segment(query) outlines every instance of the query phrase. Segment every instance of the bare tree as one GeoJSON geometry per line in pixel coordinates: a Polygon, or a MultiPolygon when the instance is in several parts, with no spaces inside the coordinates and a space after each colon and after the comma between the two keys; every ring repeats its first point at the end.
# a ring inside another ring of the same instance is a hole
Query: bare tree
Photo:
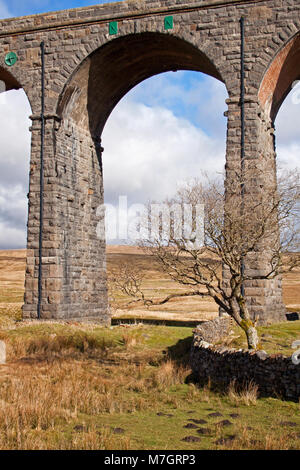
{"type": "Polygon", "coordinates": [[[127,295],[149,306],[163,304],[175,297],[200,296],[210,296],[222,310],[232,317],[245,333],[249,349],[258,349],[259,341],[256,326],[257,319],[251,319],[247,304],[244,287],[245,281],[260,279],[272,279],[300,265],[299,208],[300,179],[298,170],[282,176],[277,185],[271,184],[260,188],[259,183],[248,174],[241,176],[237,174],[232,175],[224,190],[223,183],[218,180],[202,182],[196,179],[182,186],[177,192],[174,198],[165,200],[159,212],[156,206],[155,218],[151,214],[153,210],[153,203],[149,207],[150,216],[144,222],[143,233],[149,235],[140,243],[145,251],[153,255],[170,278],[186,287],[186,291],[155,301],[146,298],[142,290],[142,281],[137,272],[129,274],[128,270],[118,277],[119,288],[127,295]],[[248,270],[244,267],[248,260],[256,259],[263,251],[268,261],[266,271],[248,270]],[[204,208],[203,220],[199,220],[199,212],[196,207],[204,208]],[[203,240],[199,241],[199,226],[203,231],[203,240]],[[169,221],[163,214],[169,213],[169,221]],[[226,271],[226,279],[221,275],[226,271]],[[185,229],[180,232],[180,227],[185,229]]]}
{"type": "MultiPolygon", "coordinates": [[[[142,289],[142,285],[144,278],[143,272],[137,267],[127,262],[123,262],[118,265],[119,266],[112,268],[108,274],[108,283],[110,302],[111,307],[116,308],[120,307],[121,303],[120,298],[120,293],[124,295],[126,299],[127,298],[133,298],[132,303],[137,301],[141,301],[146,304],[147,300],[144,293],[142,289]]],[[[127,306],[131,303],[126,302],[127,306]]]]}

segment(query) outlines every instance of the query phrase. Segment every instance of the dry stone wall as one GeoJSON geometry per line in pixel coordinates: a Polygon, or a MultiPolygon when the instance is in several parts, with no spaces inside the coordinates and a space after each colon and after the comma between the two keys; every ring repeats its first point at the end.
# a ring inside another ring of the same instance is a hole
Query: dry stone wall
{"type": "Polygon", "coordinates": [[[298,401],[300,396],[300,364],[294,364],[291,357],[285,357],[281,355],[269,355],[263,351],[258,351],[238,350],[222,346],[218,346],[211,344],[225,338],[230,328],[228,324],[228,319],[219,320],[204,323],[195,329],[192,349],[191,354],[191,367],[197,380],[204,383],[210,380],[212,384],[216,384],[226,388],[234,381],[238,386],[243,387],[251,382],[257,385],[260,394],[270,396],[281,397],[290,400],[298,401]]]}

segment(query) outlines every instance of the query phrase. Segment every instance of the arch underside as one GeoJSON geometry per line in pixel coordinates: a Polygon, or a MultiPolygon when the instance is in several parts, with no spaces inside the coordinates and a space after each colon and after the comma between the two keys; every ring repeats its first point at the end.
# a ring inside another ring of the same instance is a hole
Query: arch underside
{"type": "Polygon", "coordinates": [[[300,32],[296,36],[294,36],[276,56],[269,67],[263,79],[259,92],[259,99],[262,106],[267,112],[274,123],[281,105],[291,90],[295,81],[300,79],[300,32]]]}
{"type": "Polygon", "coordinates": [[[7,70],[2,67],[0,67],[0,81],[4,82],[5,83],[6,91],[8,91],[14,89],[18,89],[22,88],[22,87],[12,74],[7,70]]]}
{"type": "Polygon", "coordinates": [[[70,119],[81,127],[90,130],[92,136],[100,136],[107,120],[113,109],[123,96],[140,82],[154,75],[168,71],[187,70],[200,71],[223,81],[220,74],[214,65],[203,52],[188,42],[170,35],[158,33],[142,33],[127,36],[113,40],[90,55],[77,70],[63,91],[58,107],[57,113],[64,119],[70,119]]]}

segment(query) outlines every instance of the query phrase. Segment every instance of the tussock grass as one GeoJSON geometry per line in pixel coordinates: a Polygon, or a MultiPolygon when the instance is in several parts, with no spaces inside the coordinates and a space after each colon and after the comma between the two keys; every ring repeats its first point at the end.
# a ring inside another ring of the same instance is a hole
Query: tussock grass
{"type": "Polygon", "coordinates": [[[256,405],[258,397],[258,386],[251,380],[246,386],[241,389],[241,387],[238,387],[234,379],[230,384],[228,388],[228,396],[231,402],[236,405],[243,404],[247,406],[256,405]]]}
{"type": "Polygon", "coordinates": [[[6,304],[1,304],[0,302],[0,329],[5,329],[9,328],[10,329],[15,327],[16,322],[20,322],[22,320],[22,316],[21,305],[19,304],[10,304],[12,303],[6,304]]]}
{"type": "MultiPolygon", "coordinates": [[[[4,377],[0,376],[0,448],[24,449],[33,448],[46,448],[40,442],[36,433],[44,432],[46,440],[52,432],[77,420],[83,415],[90,416],[96,416],[100,414],[115,414],[132,413],[146,409],[153,405],[138,395],[130,396],[125,392],[132,387],[133,378],[128,373],[128,366],[119,370],[117,376],[103,375],[100,370],[96,372],[90,363],[67,359],[49,363],[29,363],[14,365],[14,371],[4,377]]],[[[63,444],[65,449],[74,448],[113,448],[107,434],[99,436],[95,431],[89,430],[82,440],[70,439],[63,444]],[[92,443],[88,443],[89,438],[92,443]]],[[[128,441],[123,442],[117,448],[128,448],[128,441]]],[[[58,448],[63,448],[61,441],[58,448]]]]}
{"type": "MultiPolygon", "coordinates": [[[[291,440],[286,438],[284,433],[272,430],[266,433],[261,427],[258,432],[254,433],[248,426],[239,426],[237,434],[234,436],[229,434],[227,437],[220,438],[221,432],[219,434],[220,443],[218,447],[219,449],[230,450],[290,450],[291,446],[292,435],[290,436],[291,440]]],[[[296,434],[294,442],[298,441],[297,440],[296,434]]],[[[297,449],[297,446],[293,448],[297,449]]]]}
{"type": "MultiPolygon", "coordinates": [[[[176,366],[170,361],[164,364],[161,349],[155,348],[155,335],[151,327],[133,326],[124,332],[123,328],[117,327],[112,330],[101,328],[83,331],[84,326],[77,327],[52,324],[21,326],[10,331],[2,330],[0,334],[7,344],[8,364],[0,369],[0,449],[29,449],[62,448],[129,449],[131,444],[129,436],[117,437],[106,430],[104,433],[89,427],[80,438],[62,433],[59,429],[65,429],[82,417],[126,415],[158,409],[164,403],[169,405],[178,403],[176,397],[168,397],[166,391],[170,384],[184,383],[186,369],[176,366]],[[144,331],[152,331],[152,335],[145,335],[152,347],[144,348],[144,331]],[[162,374],[167,373],[167,381],[162,379],[162,374]],[[154,368],[153,362],[161,365],[154,368]],[[57,441],[57,431],[61,435],[57,441]]],[[[157,327],[157,332],[161,331],[161,327],[157,327]]]]}
{"type": "Polygon", "coordinates": [[[187,367],[178,365],[173,361],[169,359],[161,364],[158,368],[155,375],[154,381],[154,385],[165,387],[169,387],[173,385],[178,385],[184,383],[187,376],[190,371],[187,367]]]}
{"type": "MultiPolygon", "coordinates": [[[[98,338],[88,333],[82,332],[72,334],[58,335],[55,333],[48,335],[36,337],[17,337],[9,342],[8,353],[9,357],[20,358],[26,356],[42,356],[49,359],[59,354],[64,355],[69,355],[86,352],[92,354],[94,353],[105,356],[109,348],[113,346],[113,342],[104,338],[98,338]]],[[[5,334],[1,337],[5,340],[5,334]]]]}
{"type": "Polygon", "coordinates": [[[140,344],[143,342],[143,338],[135,331],[131,331],[123,333],[121,341],[121,343],[126,347],[124,348],[129,349],[133,348],[139,344],[140,344]]]}

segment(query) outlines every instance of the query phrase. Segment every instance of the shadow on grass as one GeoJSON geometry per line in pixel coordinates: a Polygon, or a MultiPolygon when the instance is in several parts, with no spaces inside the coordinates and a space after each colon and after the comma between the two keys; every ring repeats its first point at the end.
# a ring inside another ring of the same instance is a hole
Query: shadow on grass
{"type": "MultiPolygon", "coordinates": [[[[166,355],[167,359],[171,359],[178,367],[183,367],[190,368],[191,364],[190,363],[191,350],[193,341],[193,336],[191,336],[180,340],[174,345],[168,347],[166,355]]],[[[206,386],[208,381],[200,382],[198,375],[192,372],[185,378],[185,383],[188,384],[192,383],[200,387],[206,386]]],[[[216,385],[212,387],[217,391],[222,393],[223,389],[216,385]]]]}
{"type": "Polygon", "coordinates": [[[145,324],[165,326],[176,327],[188,327],[192,328],[197,326],[202,322],[198,320],[199,321],[191,321],[169,320],[152,319],[130,318],[112,318],[111,324],[112,326],[116,326],[122,324],[141,324],[139,323],[145,324]]]}
{"type": "Polygon", "coordinates": [[[191,336],[180,340],[174,345],[168,347],[167,352],[167,357],[177,364],[177,366],[188,366],[190,362],[190,355],[193,339],[194,338],[191,336]]]}

